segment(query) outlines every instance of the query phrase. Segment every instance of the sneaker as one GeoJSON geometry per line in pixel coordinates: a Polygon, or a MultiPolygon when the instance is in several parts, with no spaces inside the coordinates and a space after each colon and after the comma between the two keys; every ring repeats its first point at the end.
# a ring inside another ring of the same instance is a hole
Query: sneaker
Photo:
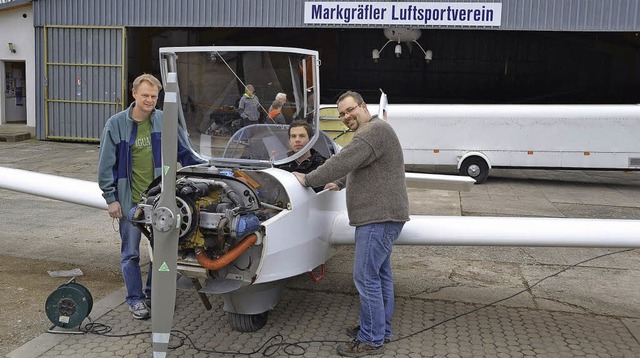
{"type": "MultiPolygon", "coordinates": [[[[360,325],[356,325],[356,326],[346,328],[346,332],[348,337],[353,338],[357,338],[357,335],[360,329],[360,325]]],[[[391,340],[391,338],[390,337],[386,337],[385,336],[384,341],[385,344],[390,342],[391,340]]]]}
{"type": "Polygon", "coordinates": [[[337,353],[341,356],[354,357],[358,357],[370,355],[382,355],[384,350],[383,346],[378,347],[374,347],[366,344],[356,339],[355,339],[350,343],[346,343],[340,344],[337,348],[337,353]]]}
{"type": "Polygon", "coordinates": [[[144,302],[141,301],[136,303],[129,308],[132,314],[135,319],[143,320],[151,318],[150,317],[150,313],[146,306],[144,302]]]}
{"type": "Polygon", "coordinates": [[[148,307],[146,308],[151,308],[151,299],[150,297],[146,297],[145,300],[145,305],[148,307]]]}

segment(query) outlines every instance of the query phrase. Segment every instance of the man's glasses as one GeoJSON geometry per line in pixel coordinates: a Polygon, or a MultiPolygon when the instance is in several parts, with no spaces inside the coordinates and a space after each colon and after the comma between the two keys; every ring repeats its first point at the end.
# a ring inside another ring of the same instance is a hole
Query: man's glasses
{"type": "Polygon", "coordinates": [[[358,104],[358,105],[347,108],[344,112],[340,113],[339,114],[339,118],[342,119],[347,115],[352,113],[355,109],[361,106],[361,104],[358,104]]]}

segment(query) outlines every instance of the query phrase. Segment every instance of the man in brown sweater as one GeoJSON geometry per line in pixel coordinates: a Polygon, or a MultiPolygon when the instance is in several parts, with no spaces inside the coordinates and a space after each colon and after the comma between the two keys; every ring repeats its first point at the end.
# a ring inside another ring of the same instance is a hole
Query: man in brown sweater
{"type": "Polygon", "coordinates": [[[382,353],[383,344],[389,341],[392,333],[391,320],[394,308],[394,294],[390,258],[394,241],[398,238],[405,222],[409,220],[409,208],[406,187],[402,149],[396,134],[388,123],[370,114],[362,96],[356,92],[348,91],[340,96],[337,102],[339,115],[344,124],[355,132],[354,139],[337,154],[327,160],[324,164],[308,174],[294,173],[303,186],[314,187],[326,184],[325,188],[335,190],[346,188],[347,207],[350,225],[355,226],[354,282],[360,296],[360,325],[346,330],[355,339],[352,343],[338,346],[338,354],[345,356],[362,356],[382,353]]]}

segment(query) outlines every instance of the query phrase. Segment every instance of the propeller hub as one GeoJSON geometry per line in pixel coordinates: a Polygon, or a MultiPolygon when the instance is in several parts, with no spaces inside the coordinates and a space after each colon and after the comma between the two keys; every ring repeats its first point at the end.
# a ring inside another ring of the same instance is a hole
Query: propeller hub
{"type": "Polygon", "coordinates": [[[153,210],[152,220],[152,224],[155,229],[161,232],[166,232],[171,230],[175,227],[176,219],[174,213],[169,209],[165,207],[160,207],[153,210]]]}

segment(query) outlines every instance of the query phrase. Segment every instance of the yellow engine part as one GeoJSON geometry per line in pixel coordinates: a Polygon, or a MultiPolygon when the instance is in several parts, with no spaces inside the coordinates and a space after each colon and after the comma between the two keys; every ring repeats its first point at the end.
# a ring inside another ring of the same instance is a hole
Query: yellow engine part
{"type": "MultiPolygon", "coordinates": [[[[205,243],[204,236],[198,226],[191,236],[182,240],[179,246],[179,250],[198,248],[205,248],[205,243]]],[[[207,197],[203,197],[195,203],[197,210],[220,202],[220,196],[219,192],[215,191],[210,193],[207,197]]]]}

